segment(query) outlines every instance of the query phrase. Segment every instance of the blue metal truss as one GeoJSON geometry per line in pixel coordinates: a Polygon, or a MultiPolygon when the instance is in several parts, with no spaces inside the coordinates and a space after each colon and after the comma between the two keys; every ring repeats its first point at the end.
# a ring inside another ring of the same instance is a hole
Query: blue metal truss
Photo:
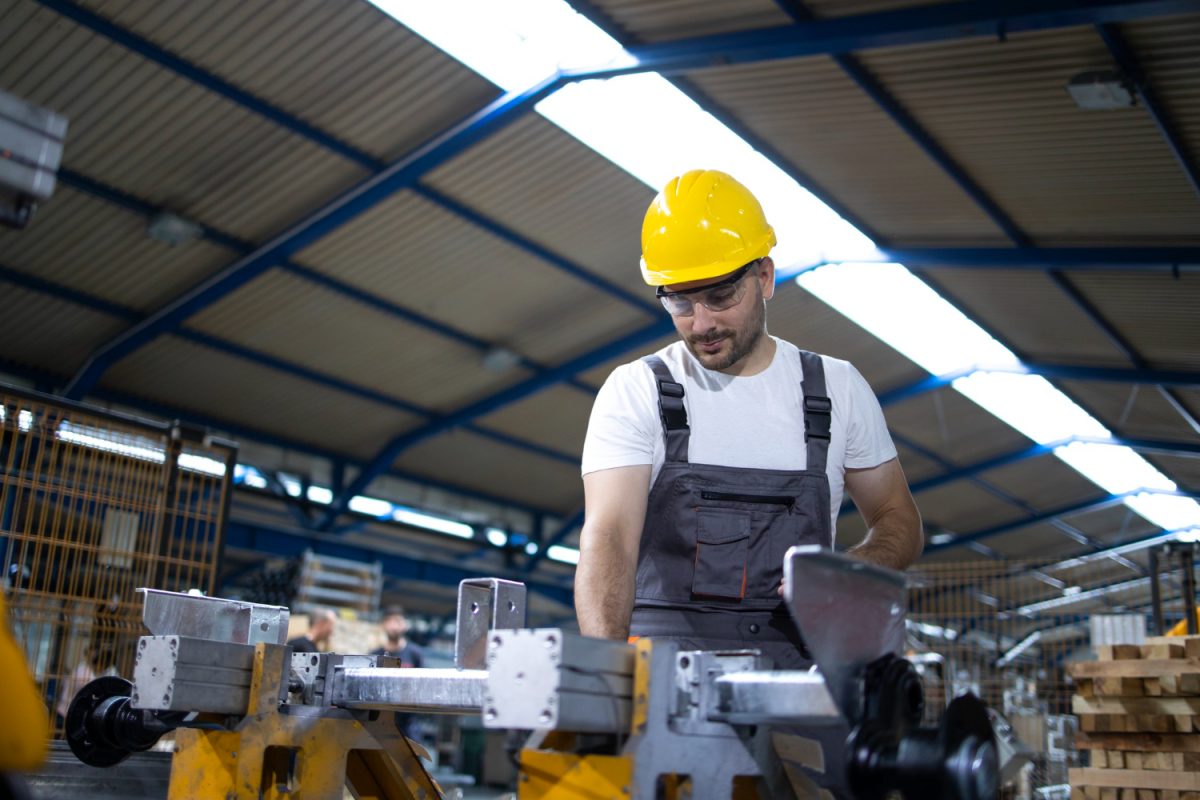
{"type": "Polygon", "coordinates": [[[540,544],[536,553],[529,557],[523,567],[523,571],[527,574],[533,571],[541,560],[545,558],[551,548],[561,544],[571,533],[582,525],[585,517],[585,509],[581,506],[573,515],[562,522],[553,534],[540,544]]]}
{"type": "MultiPolygon", "coordinates": [[[[290,260],[280,263],[280,268],[316,285],[441,336],[483,353],[494,347],[492,343],[442,322],[419,313],[299,263],[290,260]]],[[[78,172],[65,168],[59,170],[58,177],[63,185],[106,201],[133,213],[152,218],[162,209],[140,198],[78,172]]],[[[251,253],[255,248],[253,244],[206,225],[200,225],[204,239],[241,254],[251,253]]],[[[517,365],[534,372],[544,371],[545,366],[522,356],[517,365]]],[[[592,396],[596,390],[589,385],[573,380],[568,384],[592,396]]]]}
{"type": "MultiPolygon", "coordinates": [[[[742,34],[725,37],[709,37],[708,46],[741,48],[739,60],[788,57],[777,48],[800,47],[792,55],[845,50],[962,36],[1138,18],[1189,9],[1194,4],[1173,2],[1113,3],[1044,2],[1032,3],[1004,3],[951,4],[918,10],[928,15],[904,11],[812,23],[806,31],[793,30],[780,41],[767,36],[756,42],[747,42],[742,34]]],[[[290,253],[321,236],[370,204],[363,196],[378,197],[382,180],[373,180],[346,196],[337,208],[319,210],[280,242],[276,240],[234,265],[221,276],[148,319],[98,352],[72,384],[78,393],[94,383],[107,364],[176,324],[198,309],[272,265],[266,261],[290,253]]],[[[461,151],[463,139],[477,140],[510,119],[515,106],[523,110],[566,80],[576,80],[591,74],[575,74],[554,79],[521,96],[506,97],[431,146],[434,156],[426,148],[384,173],[397,185],[404,185],[441,159],[446,149],[461,151]],[[407,173],[408,178],[395,180],[396,172],[407,173]]],[[[681,46],[677,55],[645,49],[638,71],[686,69],[703,49],[694,41],[691,47],[681,46]]],[[[73,5],[62,0],[45,0],[46,5],[60,9],[73,5]]],[[[279,109],[267,108],[262,113],[279,114],[279,109]]]]}
{"type": "Polygon", "coordinates": [[[127,330],[95,351],[69,384],[65,395],[75,399],[87,393],[110,365],[160,335],[176,328],[186,319],[368,210],[400,189],[413,185],[420,176],[464,151],[482,139],[514,121],[557,86],[557,81],[552,79],[526,91],[506,94],[458,125],[314,212],[279,236],[231,264],[219,273],[127,330]]]}
{"type": "Polygon", "coordinates": [[[1084,270],[1091,272],[1105,270],[1164,272],[1195,271],[1200,265],[1200,247],[960,247],[928,248],[884,247],[880,250],[884,257],[914,270],[942,267],[993,269],[997,268],[1065,271],[1084,270]]]}
{"type": "Polygon", "coordinates": [[[568,72],[566,76],[573,80],[610,77],[649,71],[668,73],[730,65],[840,53],[973,37],[1002,37],[1014,33],[1065,27],[1126,21],[1198,10],[1197,2],[1117,2],[1108,0],[979,0],[972,2],[943,3],[935,5],[803,22],[794,25],[684,39],[665,43],[627,47],[636,62],[631,65],[568,72]]]}
{"type": "Polygon", "coordinates": [[[1150,116],[1194,191],[1200,196],[1200,167],[1184,145],[1176,124],[1159,99],[1131,47],[1114,23],[1107,23],[1097,26],[1097,30],[1121,71],[1135,86],[1142,105],[1150,116]]]}
{"type": "MultiPolygon", "coordinates": [[[[1147,490],[1137,490],[1119,494],[1111,494],[1072,504],[998,525],[959,535],[951,541],[935,545],[927,545],[924,552],[929,554],[963,546],[1022,528],[1044,522],[1053,522],[1061,517],[1072,514],[1094,511],[1120,504],[1129,498],[1142,493],[1147,490]]],[[[1157,494],[1168,494],[1200,499],[1198,496],[1183,492],[1151,492],[1157,494]]]]}
{"type": "Polygon", "coordinates": [[[661,318],[626,335],[615,341],[577,357],[559,366],[445,416],[420,429],[399,435],[382,448],[346,490],[331,503],[325,517],[317,526],[320,530],[328,529],[337,515],[344,511],[352,497],[363,492],[374,478],[388,469],[401,453],[422,441],[496,411],[577,374],[600,365],[629,351],[672,333],[674,328],[669,318],[661,318]]]}
{"type": "MultiPolygon", "coordinates": [[[[183,297],[99,349],[73,379],[68,396],[80,396],[95,383],[108,365],[224,294],[237,288],[281,258],[330,231],[395,189],[415,183],[419,175],[478,140],[523,111],[566,82],[583,78],[587,73],[557,76],[525,93],[501,100],[399,163],[379,171],[380,161],[329,135],[68,0],[39,0],[47,7],[224,96],[378,173],[362,186],[308,218],[279,239],[230,267],[225,273],[183,297]]],[[[800,25],[756,34],[752,42],[743,34],[672,44],[667,47],[685,55],[728,40],[756,60],[782,56],[772,55],[773,37],[804,45],[805,52],[840,52],[839,47],[854,49],[994,32],[998,26],[1009,31],[1134,19],[1178,10],[1186,2],[1059,2],[956,4],[811,23],[803,32],[800,25]]],[[[645,51],[637,71],[666,69],[661,58],[645,51]]]]}
{"type": "MultiPolygon", "coordinates": [[[[370,388],[319,372],[308,367],[191,329],[182,328],[172,333],[180,338],[229,355],[338,391],[391,408],[435,420],[439,416],[425,408],[370,388]]],[[[137,310],[101,299],[84,292],[59,285],[0,264],[0,279],[31,290],[40,292],[136,323],[145,317],[137,310]]],[[[578,464],[577,456],[475,425],[465,425],[464,429],[495,442],[556,461],[574,466],[578,464]]]]}
{"type": "Polygon", "coordinates": [[[979,370],[1037,375],[1051,379],[1060,379],[1141,385],[1177,386],[1191,388],[1200,387],[1200,372],[1185,370],[1157,370],[1145,368],[1134,369],[1084,366],[1080,365],[1037,363],[1021,363],[1017,366],[995,368],[991,367],[969,368],[941,375],[932,375],[883,392],[877,395],[881,405],[888,406],[949,385],[955,381],[973,374],[979,370]]]}
{"type": "MultiPolygon", "coordinates": [[[[362,468],[362,463],[356,458],[347,454],[279,436],[233,421],[160,403],[147,398],[99,387],[90,394],[99,400],[135,409],[162,419],[174,419],[225,432],[235,436],[326,460],[332,465],[334,474],[342,472],[343,479],[336,478],[332,481],[334,490],[344,485],[344,472],[346,467],[362,468]]],[[[482,490],[392,468],[387,475],[412,484],[503,507],[507,507],[527,513],[532,517],[559,516],[559,511],[492,494],[482,490]]],[[[42,392],[62,383],[64,376],[0,359],[0,371],[33,382],[42,392]]]]}

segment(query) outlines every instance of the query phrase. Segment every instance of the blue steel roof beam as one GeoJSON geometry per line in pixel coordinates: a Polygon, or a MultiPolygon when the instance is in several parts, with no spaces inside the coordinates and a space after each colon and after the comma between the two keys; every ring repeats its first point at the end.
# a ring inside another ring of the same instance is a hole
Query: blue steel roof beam
{"type": "MultiPolygon", "coordinates": [[[[174,335],[217,351],[309,381],[363,399],[412,414],[435,419],[439,416],[427,409],[367,387],[361,386],[289,361],[236,344],[195,330],[180,328],[174,335]]],[[[79,304],[133,322],[139,321],[145,317],[136,310],[21,272],[0,264],[0,279],[20,286],[79,304]]],[[[505,445],[574,466],[578,465],[579,459],[574,455],[471,424],[463,427],[477,435],[505,445]]]]}
{"type": "Polygon", "coordinates": [[[1047,378],[1138,385],[1174,386],[1189,388],[1200,388],[1200,372],[1184,370],[1165,370],[1098,367],[1079,365],[1039,363],[1024,363],[1011,367],[973,367],[941,375],[932,375],[878,394],[881,405],[887,406],[952,384],[956,380],[980,371],[1004,372],[1037,375],[1047,378]]]}
{"type": "MultiPolygon", "coordinates": [[[[1051,279],[1071,300],[1105,335],[1114,346],[1118,349],[1140,370],[1149,370],[1149,364],[1134,347],[1081,291],[1064,275],[1053,270],[1049,275],[1051,279]]],[[[1194,432],[1200,435],[1200,421],[1184,404],[1176,393],[1160,385],[1159,390],[1165,400],[1194,432]]]]}
{"type": "Polygon", "coordinates": [[[1134,20],[1200,10],[1197,0],[1148,0],[1128,2],[1117,0],[978,0],[974,2],[956,2],[809,21],[779,27],[690,38],[627,48],[635,61],[626,66],[573,70],[563,74],[569,80],[603,78],[651,71],[665,73],[819,55],[826,55],[974,37],[992,37],[1039,30],[1134,20]]]}
{"type": "Polygon", "coordinates": [[[1136,272],[1193,272],[1200,268],[1200,247],[1174,247],[943,247],[917,248],[883,247],[883,257],[914,270],[921,270],[940,267],[996,269],[1018,269],[1071,271],[1075,270],[1092,271],[1111,270],[1136,272]]]}
{"type": "Polygon", "coordinates": [[[287,259],[295,253],[365,212],[400,189],[410,187],[422,176],[513,121],[560,85],[559,79],[553,78],[525,91],[507,94],[334,200],[311,213],[306,218],[150,316],[97,349],[73,378],[66,391],[67,397],[78,398],[92,388],[111,364],[133,352],[162,333],[172,330],[188,318],[287,259]]]}
{"type": "Polygon", "coordinates": [[[338,138],[271,104],[162,48],[146,39],[69,0],[34,0],[41,5],[100,35],[106,37],[145,58],[283,126],[358,164],[374,171],[380,162],[338,138]]]}
{"type": "MultiPolygon", "coordinates": [[[[1022,510],[1032,519],[1036,517],[1038,513],[1035,507],[978,476],[983,469],[978,469],[962,476],[1004,502],[1022,510]]],[[[945,470],[952,472],[962,469],[925,447],[904,437],[893,435],[896,441],[938,464],[945,470]]],[[[1048,521],[1059,531],[1079,544],[1084,544],[1094,549],[1099,549],[1102,545],[1074,527],[1056,518],[1048,521]]],[[[977,540],[971,540],[975,546],[981,543],[977,540]]],[[[983,467],[989,469],[1000,464],[983,467]]],[[[1030,451],[1021,451],[1023,455],[1030,451]]]]}
{"type": "MultiPolygon", "coordinates": [[[[1018,248],[1031,248],[1031,240],[1008,215],[966,172],[947,152],[853,56],[835,53],[832,58],[842,69],[976,204],[1018,248]]],[[[1146,368],[1147,364],[1134,349],[1064,275],[1051,270],[1050,277],[1067,295],[1124,353],[1139,368],[1146,368]]],[[[1200,422],[1186,407],[1177,395],[1165,389],[1160,389],[1164,397],[1195,432],[1200,433],[1200,422]]],[[[814,24],[811,13],[800,0],[782,0],[779,5],[802,25],[814,24]]],[[[1131,52],[1125,50],[1132,67],[1137,68],[1131,52]]],[[[1005,33],[1015,31],[1006,24],[1005,33]]]]}
{"type": "MultiPolygon", "coordinates": [[[[962,546],[1001,534],[1039,523],[1052,521],[1066,515],[1103,509],[1123,503],[1127,498],[1138,495],[1146,490],[1136,490],[1130,492],[1106,496],[1076,503],[1032,516],[958,536],[951,541],[938,545],[928,545],[925,549],[926,554],[962,546]]],[[[1166,494],[1200,499],[1198,496],[1185,492],[1153,492],[1157,494],[1166,494]]]]}
{"type": "MultiPolygon", "coordinates": [[[[196,66],[173,55],[154,44],[66,0],[45,0],[44,4],[80,24],[125,46],[181,76],[192,80],[227,99],[263,116],[292,132],[338,154],[375,173],[387,170],[387,163],[325,132],[196,66]]],[[[571,275],[649,315],[657,312],[656,306],[500,224],[428,187],[413,185],[413,191],[450,212],[571,275]]],[[[286,268],[345,294],[364,295],[376,302],[379,298],[294,263],[286,263],[286,268]]],[[[129,200],[129,196],[75,173],[66,177],[78,179],[76,185],[113,201],[129,200]]],[[[395,312],[444,335],[458,337],[453,329],[388,303],[395,312]]],[[[206,237],[244,252],[251,252],[255,246],[205,227],[206,237]]],[[[152,214],[160,210],[143,201],[138,201],[136,206],[143,214],[152,214]]],[[[474,344],[486,350],[493,345],[476,340],[474,344]]]]}
{"type": "Polygon", "coordinates": [[[1132,48],[1114,23],[1097,25],[1098,32],[1120,70],[1135,86],[1142,105],[1150,116],[1194,191],[1200,196],[1200,168],[1185,146],[1176,124],[1158,97],[1132,48]]]}
{"type": "MultiPolygon", "coordinates": [[[[494,347],[492,343],[446,324],[396,304],[383,298],[293,261],[286,261],[281,264],[282,269],[344,296],[483,352],[494,347]]],[[[151,217],[164,209],[133,195],[70,169],[63,168],[58,171],[58,179],[66,186],[112,203],[131,212],[151,217]]],[[[201,223],[202,236],[207,240],[242,254],[252,252],[256,245],[201,223]]],[[[522,357],[519,365],[534,371],[545,370],[544,365],[522,357]]],[[[595,395],[595,388],[578,380],[571,380],[570,385],[591,395],[595,395]]]]}
{"type": "Polygon", "coordinates": [[[351,497],[364,491],[373,479],[387,470],[400,454],[411,447],[444,432],[496,411],[551,386],[673,332],[674,327],[669,318],[662,318],[618,339],[498,393],[451,413],[420,429],[397,436],[378,452],[350,486],[331,503],[326,516],[318,525],[318,529],[327,529],[347,505],[351,497]]]}
{"type": "MultiPolygon", "coordinates": [[[[842,70],[930,159],[934,161],[949,178],[1018,246],[1030,246],[1031,242],[1008,215],[943,147],[853,55],[841,53],[830,56],[842,70]]],[[[799,0],[787,0],[778,4],[796,20],[798,25],[806,25],[815,23],[814,14],[799,0]]]]}
{"type": "MultiPolygon", "coordinates": [[[[325,460],[336,467],[341,464],[343,470],[347,466],[361,469],[364,465],[348,454],[272,434],[237,422],[171,406],[143,397],[98,387],[89,394],[99,400],[130,408],[163,419],[176,419],[228,433],[234,436],[325,460]]],[[[393,468],[386,475],[412,484],[456,495],[462,498],[515,509],[531,515],[559,515],[561,511],[537,506],[492,494],[485,491],[393,468]]],[[[61,385],[65,377],[51,372],[0,359],[0,372],[46,386],[61,385]]]]}
{"type": "Polygon", "coordinates": [[[523,250],[636,309],[652,316],[658,316],[661,307],[641,296],[633,293],[587,270],[532,240],[501,225],[480,212],[424,184],[418,184],[412,187],[412,192],[516,247],[523,250]]]}
{"type": "Polygon", "coordinates": [[[523,571],[527,574],[531,573],[546,556],[551,548],[559,545],[575,530],[583,524],[585,513],[584,507],[580,507],[575,513],[561,523],[555,532],[538,548],[537,552],[530,556],[523,566],[523,571]]]}

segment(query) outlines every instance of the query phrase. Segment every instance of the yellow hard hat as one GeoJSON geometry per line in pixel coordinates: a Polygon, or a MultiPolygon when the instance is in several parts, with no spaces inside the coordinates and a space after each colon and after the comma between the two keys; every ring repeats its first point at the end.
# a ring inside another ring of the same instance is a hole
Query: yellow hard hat
{"type": "Polygon", "coordinates": [[[692,170],[670,181],[649,206],[643,221],[641,271],[646,284],[657,286],[682,283],[724,275],[768,254],[776,242],[774,230],[767,222],[760,203],[746,187],[726,173],[713,170],[692,170]]]}

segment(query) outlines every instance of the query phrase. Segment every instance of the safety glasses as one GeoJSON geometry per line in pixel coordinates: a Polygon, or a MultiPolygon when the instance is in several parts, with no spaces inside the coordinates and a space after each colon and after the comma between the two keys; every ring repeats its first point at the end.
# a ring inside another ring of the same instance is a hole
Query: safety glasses
{"type": "Polygon", "coordinates": [[[671,292],[666,291],[661,286],[656,289],[656,294],[665,309],[673,316],[691,316],[694,312],[694,303],[700,303],[710,311],[717,312],[726,310],[738,304],[745,295],[747,284],[741,280],[757,263],[757,259],[743,266],[719,282],[698,288],[671,292]]]}

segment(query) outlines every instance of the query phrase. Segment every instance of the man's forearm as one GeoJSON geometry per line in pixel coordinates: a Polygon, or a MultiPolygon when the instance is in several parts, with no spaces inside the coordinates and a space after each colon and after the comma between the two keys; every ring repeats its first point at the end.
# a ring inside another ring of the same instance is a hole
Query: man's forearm
{"type": "Polygon", "coordinates": [[[883,516],[868,532],[863,541],[848,550],[848,554],[867,562],[892,569],[905,570],[919,557],[923,548],[923,539],[920,516],[914,510],[910,513],[901,513],[883,516]]]}
{"type": "Polygon", "coordinates": [[[575,578],[575,605],[581,633],[594,637],[623,640],[628,636],[634,593],[636,565],[636,556],[632,559],[613,542],[601,536],[596,543],[583,549],[575,578]]]}

